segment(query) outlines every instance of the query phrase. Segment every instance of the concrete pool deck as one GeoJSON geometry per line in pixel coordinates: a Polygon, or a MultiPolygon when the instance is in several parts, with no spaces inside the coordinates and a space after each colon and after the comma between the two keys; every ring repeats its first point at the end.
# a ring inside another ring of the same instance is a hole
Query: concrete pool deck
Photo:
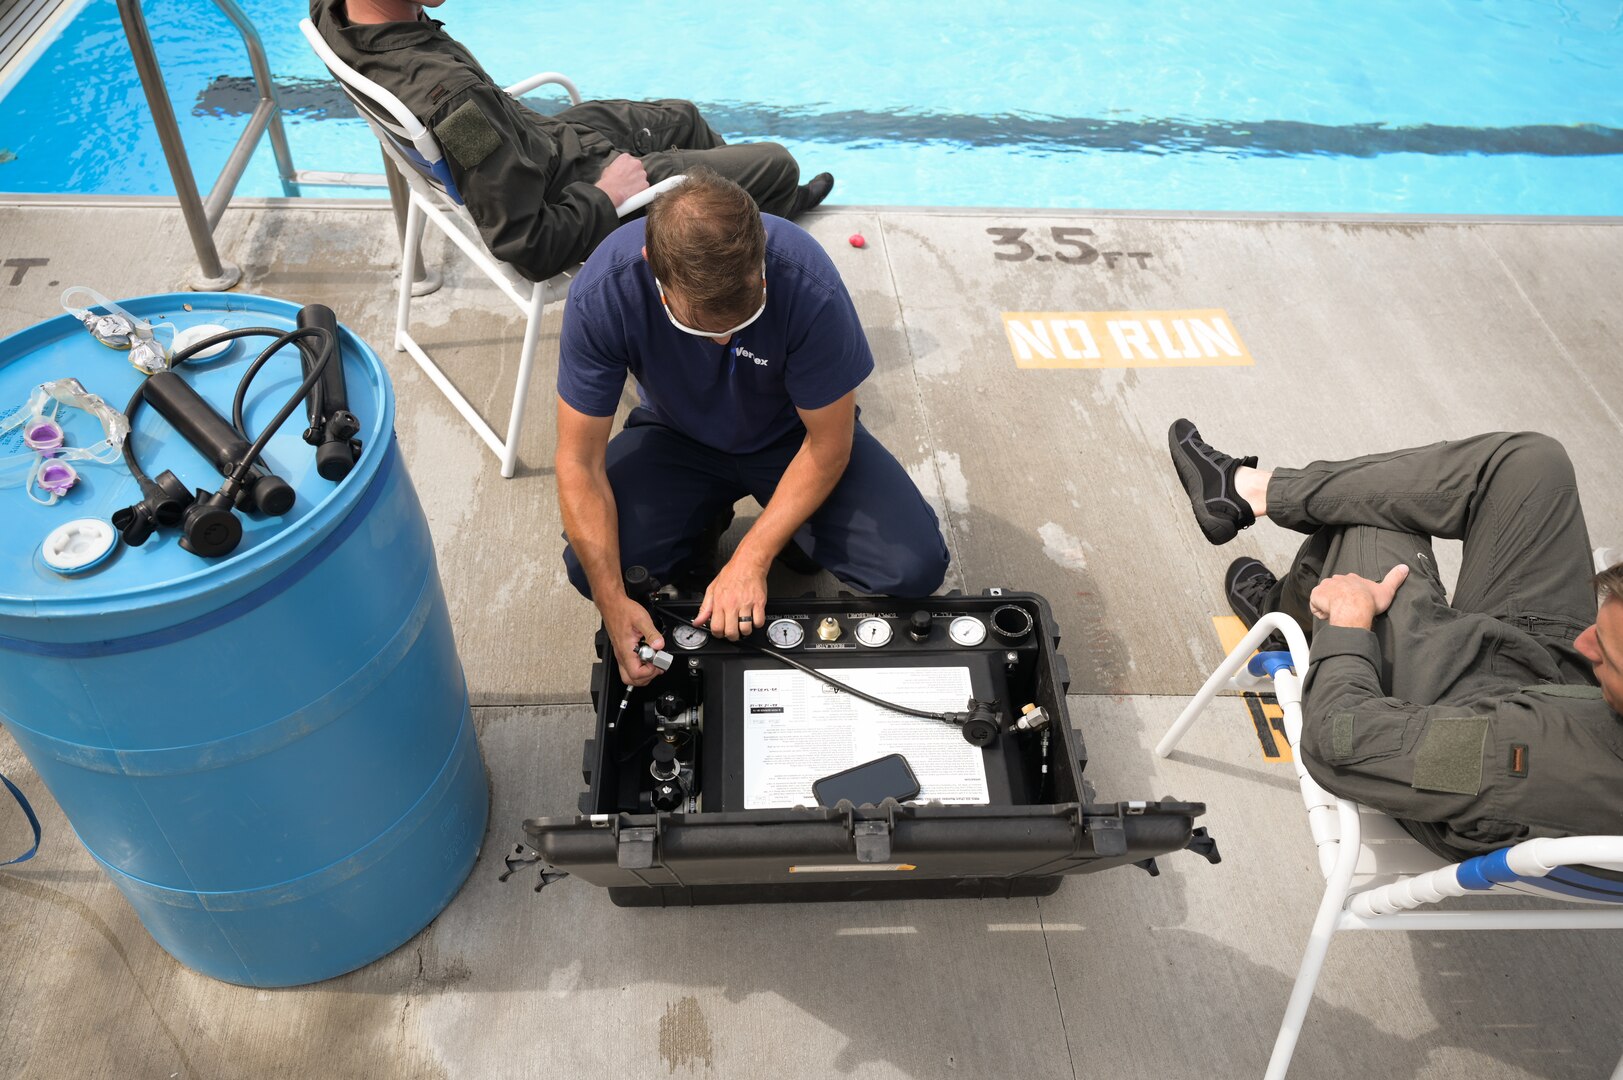
{"type": "MultiPolygon", "coordinates": [[[[1623,456],[1623,223],[1588,220],[1440,221],[1029,211],[828,208],[803,222],[839,265],[866,326],[879,368],[859,394],[865,423],[893,449],[937,507],[955,561],[947,587],[1010,586],[1050,598],[1072,675],[1071,721],[1086,735],[1099,797],[1203,799],[1224,863],[1168,856],[1157,879],[1128,868],[1073,880],[1052,898],[640,911],[615,909],[602,892],[569,878],[535,895],[526,877],[496,882],[522,818],[574,810],[595,613],[565,582],[550,462],[558,309],[548,316],[516,478],[501,480],[495,460],[407,357],[390,349],[397,240],[386,207],[259,204],[229,210],[218,233],[222,253],[245,269],[241,290],[330,305],[382,355],[397,383],[401,447],[430,520],[493,785],[492,831],[467,887],[428,931],[370,968],[311,988],[268,992],[222,985],[183,969],[158,948],[81,847],[9,736],[0,736],[0,767],[37,803],[48,834],[40,857],[0,875],[0,1076],[260,1076],[1240,1077],[1261,1075],[1321,885],[1289,766],[1262,760],[1246,711],[1229,699],[1165,762],[1149,749],[1217,660],[1222,570],[1237,553],[1283,564],[1296,537],[1262,526],[1219,551],[1200,539],[1166,461],[1164,430],[1177,415],[1192,416],[1216,445],[1285,465],[1498,429],[1541,429],[1565,441],[1574,459],[1595,544],[1623,544],[1623,507],[1605,485],[1623,456]],[[1015,365],[1002,312],[1179,312],[1223,310],[1253,365],[1032,370],[1015,365]],[[1117,257],[1066,264],[1054,227],[1117,257]],[[999,240],[1022,228],[1032,257],[999,240]]],[[[1606,1077],[1623,1049],[1623,938],[1614,933],[1348,935],[1335,941],[1292,1076],[1606,1077]]],[[[177,209],[159,203],[0,202],[0,335],[59,313],[60,289],[78,282],[120,297],[182,288],[193,259],[177,209]]],[[[501,426],[522,326],[505,298],[430,242],[448,286],[417,303],[414,327],[473,401],[501,426]]],[[[0,858],[26,843],[21,815],[0,808],[0,858]]],[[[783,578],[781,590],[833,589],[830,579],[783,578]]],[[[1439,545],[1445,575],[1457,564],[1457,545],[1439,545]]]]}

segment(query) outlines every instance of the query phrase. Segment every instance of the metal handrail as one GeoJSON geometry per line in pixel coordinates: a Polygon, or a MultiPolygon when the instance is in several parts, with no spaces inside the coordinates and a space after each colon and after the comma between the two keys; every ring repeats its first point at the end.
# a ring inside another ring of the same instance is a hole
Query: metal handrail
{"type": "Polygon", "coordinates": [[[235,26],[246,47],[260,99],[206,199],[201,198],[139,0],[116,0],[120,15],[199,263],[199,274],[190,283],[199,290],[228,290],[241,279],[241,268],[221,259],[212,236],[261,137],[268,132],[285,196],[297,196],[300,182],[308,182],[294,170],[268,63],[257,30],[233,0],[213,0],[214,4],[235,26]]]}

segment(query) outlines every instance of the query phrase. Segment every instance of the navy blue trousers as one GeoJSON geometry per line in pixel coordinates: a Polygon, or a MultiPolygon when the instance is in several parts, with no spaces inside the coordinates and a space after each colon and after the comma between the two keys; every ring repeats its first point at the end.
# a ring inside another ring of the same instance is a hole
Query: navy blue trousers
{"type": "MultiPolygon", "coordinates": [[[[629,415],[624,430],[607,444],[606,467],[617,505],[621,566],[643,565],[661,582],[691,561],[703,532],[741,497],[750,496],[764,507],[805,438],[800,430],[757,453],[737,455],[717,451],[657,422],[649,412],[639,407],[629,415]]],[[[815,561],[845,583],[864,593],[907,597],[931,595],[943,582],[949,558],[935,513],[896,459],[857,421],[847,470],[823,504],[795,534],[795,541],[815,561]]],[[[591,597],[586,576],[572,549],[566,546],[564,559],[570,581],[584,596],[591,597]]]]}

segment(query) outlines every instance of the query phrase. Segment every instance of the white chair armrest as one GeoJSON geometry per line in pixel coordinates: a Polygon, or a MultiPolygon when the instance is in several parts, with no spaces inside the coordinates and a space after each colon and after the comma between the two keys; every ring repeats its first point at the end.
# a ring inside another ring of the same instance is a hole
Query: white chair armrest
{"type": "Polygon", "coordinates": [[[686,178],[685,174],[680,174],[659,182],[633,195],[616,207],[617,215],[622,218],[642,208],[659,196],[684,182],[686,178]]]}
{"type": "Polygon", "coordinates": [[[504,92],[513,97],[519,97],[544,84],[557,84],[565,89],[573,105],[579,105],[583,100],[574,82],[566,76],[557,72],[543,72],[504,88],[504,92]]]}
{"type": "Polygon", "coordinates": [[[1557,838],[1537,838],[1517,844],[1506,853],[1506,863],[1512,871],[1525,877],[1543,877],[1558,867],[1568,865],[1586,865],[1623,869],[1623,835],[1592,835],[1557,838]]]}

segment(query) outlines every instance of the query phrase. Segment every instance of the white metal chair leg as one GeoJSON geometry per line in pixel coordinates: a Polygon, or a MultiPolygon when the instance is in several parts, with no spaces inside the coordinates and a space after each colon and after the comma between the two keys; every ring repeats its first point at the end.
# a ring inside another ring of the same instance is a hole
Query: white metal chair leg
{"type": "Polygon", "coordinates": [[[1360,826],[1357,809],[1350,803],[1341,800],[1338,805],[1343,841],[1316,915],[1303,958],[1265,1074],[1265,1080],[1284,1080],[1314,995],[1316,983],[1325,963],[1330,943],[1345,905],[1358,858],[1360,826]]]}
{"type": "Polygon", "coordinates": [[[533,288],[518,373],[502,457],[501,476],[508,479],[515,474],[519,439],[525,410],[529,385],[542,322],[545,292],[545,283],[536,283],[533,288]]]}
{"type": "Polygon", "coordinates": [[[416,196],[412,195],[408,200],[408,208],[405,231],[402,245],[400,287],[397,309],[395,344],[396,351],[405,351],[404,339],[408,336],[409,315],[413,291],[413,270],[425,228],[425,217],[416,196]]]}

